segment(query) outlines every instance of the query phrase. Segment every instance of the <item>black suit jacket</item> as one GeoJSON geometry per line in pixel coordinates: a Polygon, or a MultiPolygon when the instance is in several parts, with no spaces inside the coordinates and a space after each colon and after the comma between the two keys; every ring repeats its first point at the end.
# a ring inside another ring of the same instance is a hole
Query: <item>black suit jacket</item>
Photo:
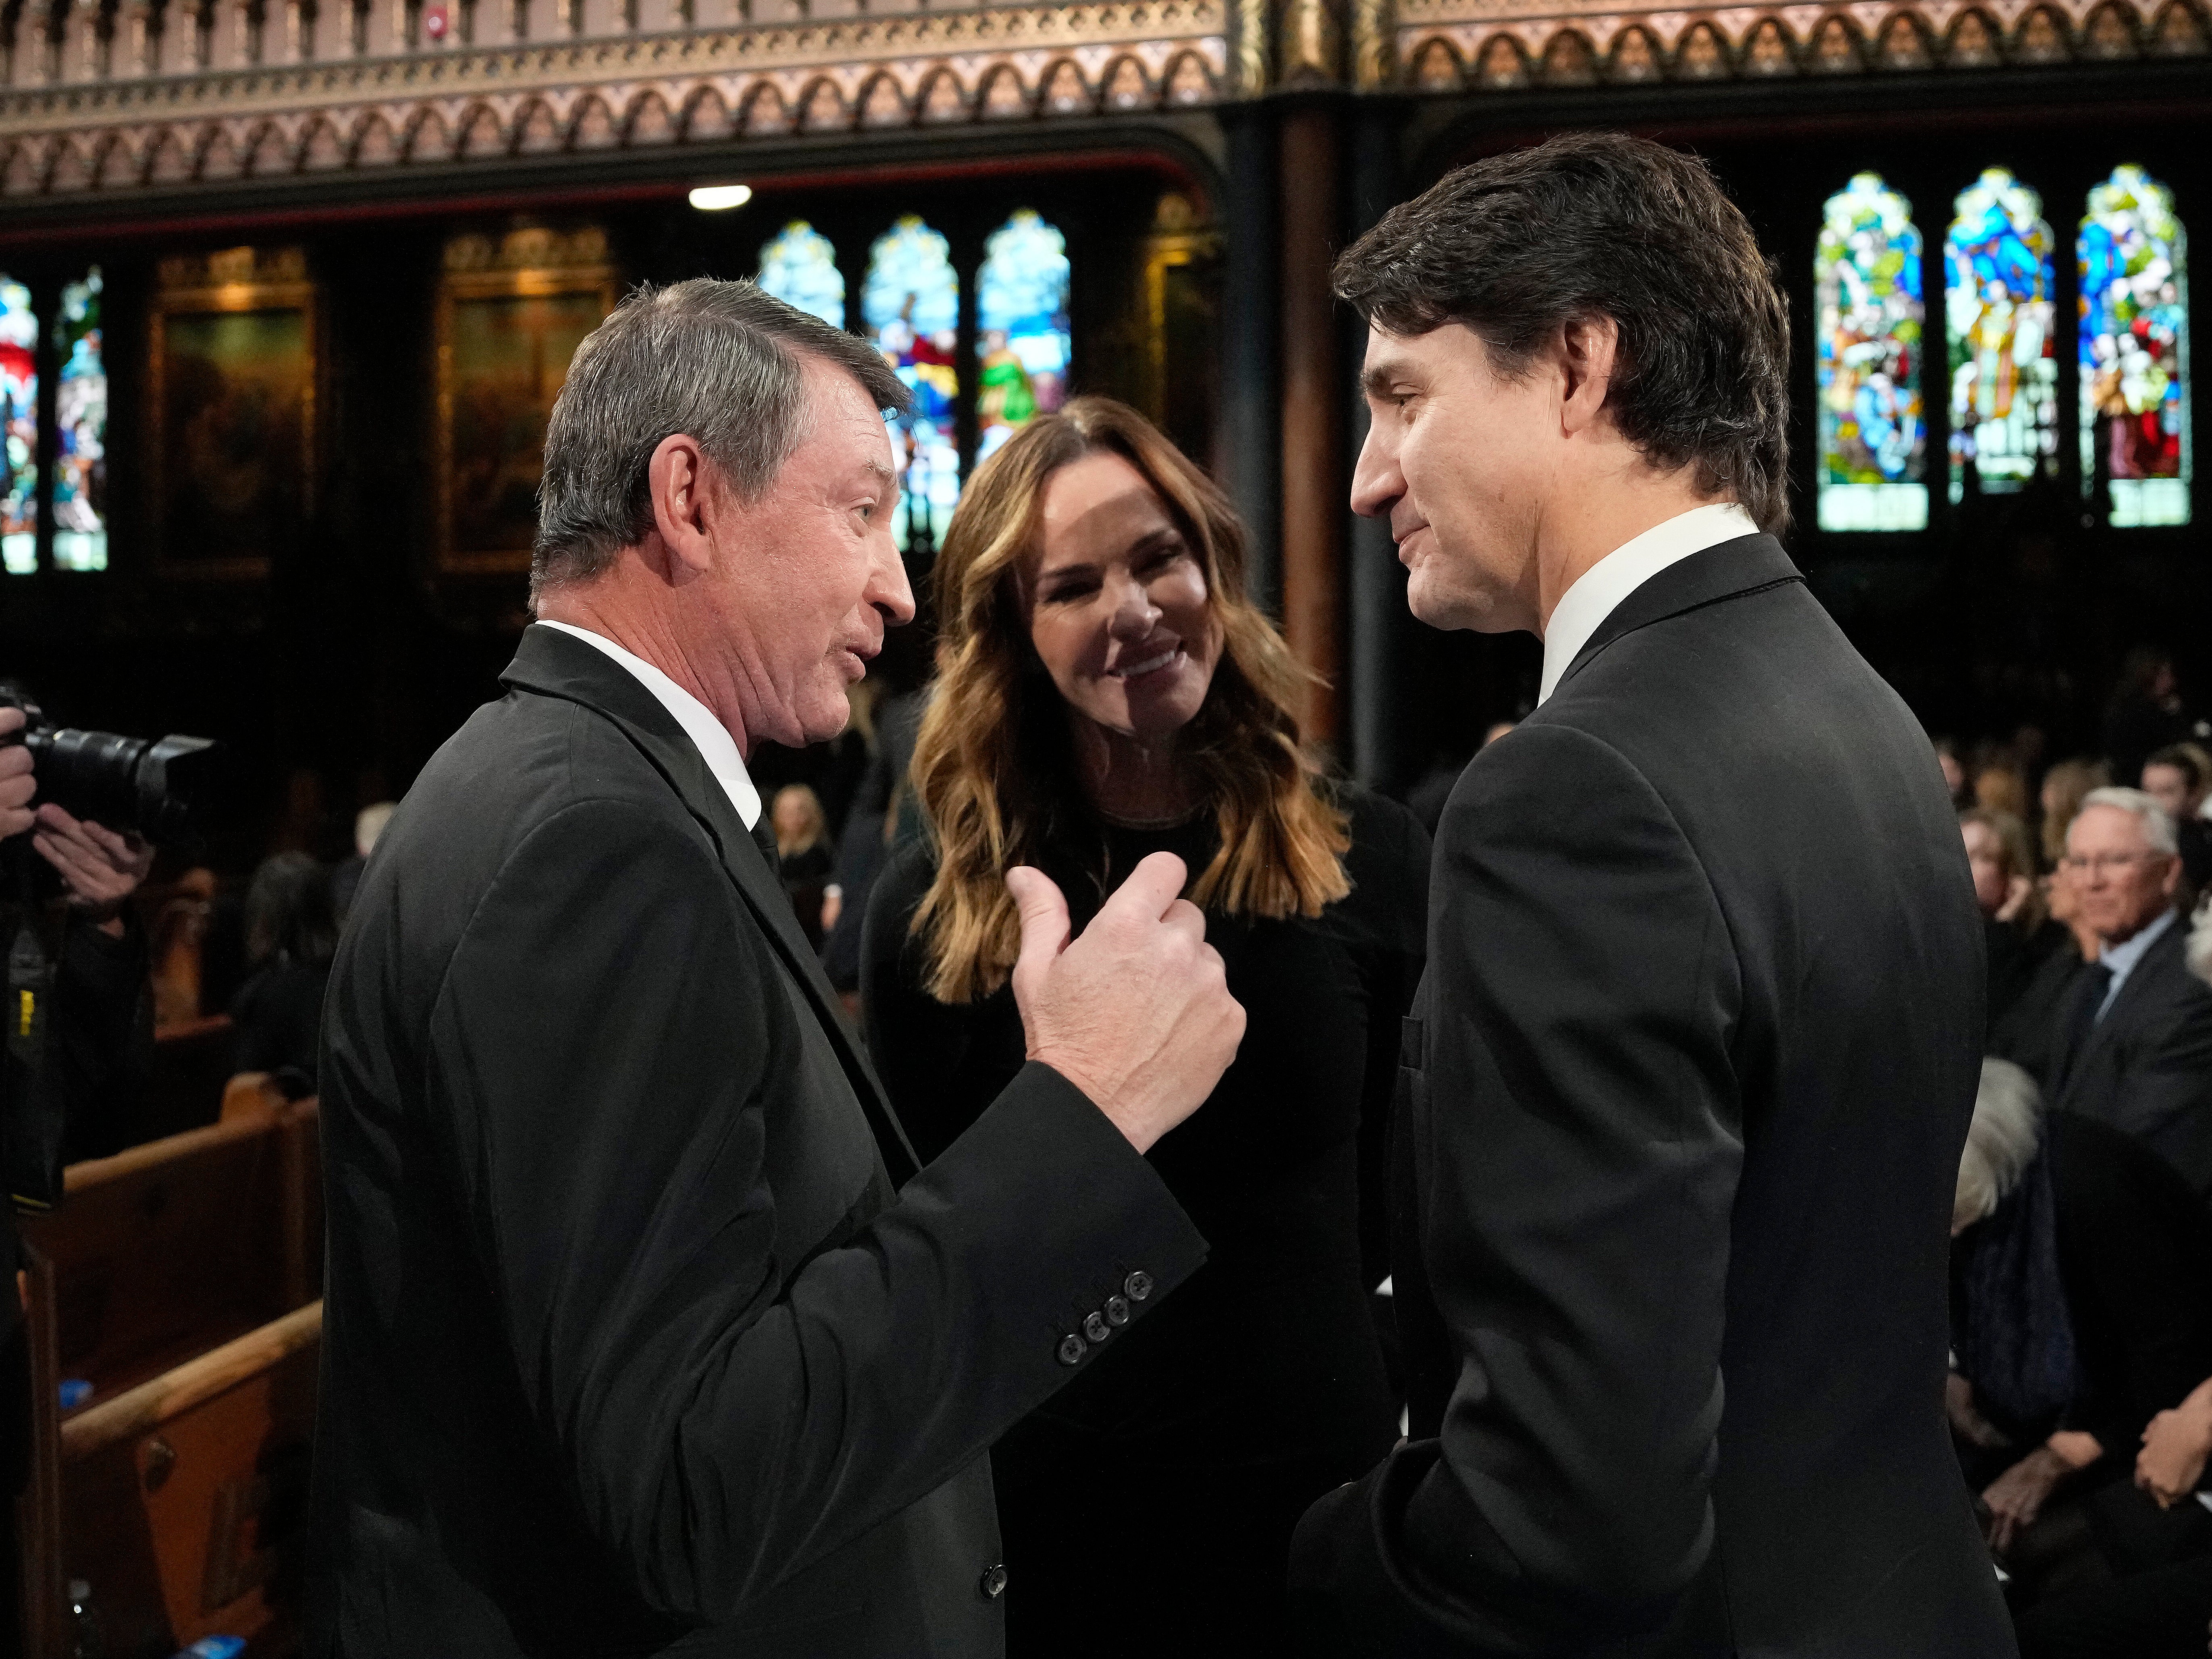
{"type": "Polygon", "coordinates": [[[1205,1247],[1150,1168],[1085,1097],[1047,1066],[1030,1065],[965,1137],[920,1174],[764,859],[687,737],[647,690],[587,642],[532,628],[505,678],[508,690],[439,750],[392,820],[365,873],[331,980],[321,1064],[330,1252],[309,1601],[313,1651],[360,1656],[719,1653],[853,1659],[999,1653],[1004,1608],[986,1574],[1000,1559],[985,1449],[1079,1370],[1087,1344],[1062,1345],[1115,1296],[1141,1315],[1200,1262],[1205,1247]]]}
{"type": "Polygon", "coordinates": [[[1616,1653],[1983,1659],[2014,1647],[1944,1426],[1948,1216],[1977,1082],[1984,988],[1981,933],[1954,815],[1926,737],[1899,701],[1855,653],[1769,537],[1709,548],[1651,578],[1601,624],[1549,702],[1469,764],[1441,822],[1431,893],[1429,968],[1407,1031],[1399,1158],[1413,1199],[1394,1268],[1413,1399],[1413,1438],[1374,1473],[1310,1511],[1293,1551],[1320,1652],[1345,1655],[1616,1653]]]}
{"type": "Polygon", "coordinates": [[[2084,1039],[2070,1043],[2072,998],[2061,1004],[2046,1093],[2057,1109],[2080,1114],[2133,1135],[2165,1158],[2201,1196],[2212,1197],[2212,990],[2189,972],[2185,962],[2189,919],[2179,915],[2127,975],[2107,1012],[2084,1039]]]}

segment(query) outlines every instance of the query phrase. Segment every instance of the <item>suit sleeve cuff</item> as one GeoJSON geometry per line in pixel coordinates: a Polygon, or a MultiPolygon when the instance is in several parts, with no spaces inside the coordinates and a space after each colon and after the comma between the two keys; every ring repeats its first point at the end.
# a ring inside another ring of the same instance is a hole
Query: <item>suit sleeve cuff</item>
{"type": "Polygon", "coordinates": [[[1047,1065],[1032,1061],[1023,1069],[974,1124],[902,1190],[900,1204],[939,1205],[995,1218],[976,1268],[1018,1299],[1000,1310],[1013,1324],[1014,1352],[1037,1366],[1036,1383],[1046,1395],[1065,1382],[1204,1264],[1208,1246],[1157,1172],[1081,1090],[1047,1065]]]}

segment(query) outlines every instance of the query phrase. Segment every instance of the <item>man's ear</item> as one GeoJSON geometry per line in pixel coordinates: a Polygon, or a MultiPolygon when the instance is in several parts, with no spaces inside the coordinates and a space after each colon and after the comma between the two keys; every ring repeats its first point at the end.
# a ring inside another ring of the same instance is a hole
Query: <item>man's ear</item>
{"type": "Polygon", "coordinates": [[[1561,419],[1565,431],[1571,436],[1595,426],[1604,407],[1617,362],[1620,329],[1616,320],[1601,313],[1571,318],[1562,325],[1558,349],[1565,377],[1561,419]]]}
{"type": "Polygon", "coordinates": [[[679,433],[663,440],[656,447],[648,464],[648,487],[656,532],[667,553],[669,579],[679,584],[705,573],[712,567],[713,550],[709,525],[714,508],[712,470],[696,439],[679,433]]]}

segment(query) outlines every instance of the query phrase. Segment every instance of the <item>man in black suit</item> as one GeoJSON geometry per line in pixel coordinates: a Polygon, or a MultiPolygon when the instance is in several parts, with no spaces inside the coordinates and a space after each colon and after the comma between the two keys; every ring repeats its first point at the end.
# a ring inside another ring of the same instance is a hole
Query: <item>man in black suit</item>
{"type": "Polygon", "coordinates": [[[2099,960],[2082,968],[2060,1011],[2045,1088],[2055,1108],[2095,1119],[2136,1137],[2166,1159],[2201,1195],[2212,1197],[2212,991],[2190,973],[2185,960],[2189,927],[2174,903],[2182,873],[2173,821],[2159,802],[2143,791],[2112,787],[2091,792],[2069,829],[2067,862],[2083,920],[2100,939],[2099,960]]]}
{"type": "Polygon", "coordinates": [[[754,743],[819,741],[843,725],[847,689],[913,605],[890,528],[898,486],[882,412],[905,394],[867,345],[741,284],[699,281],[632,295],[580,349],[551,416],[528,628],[497,702],[481,709],[426,767],[369,860],[328,988],[321,1072],[330,1230],[323,1397],[312,1498],[311,1650],[358,1656],[727,1654],[829,1659],[997,1655],[1005,1589],[986,1449],[1194,1270],[1206,1248],[1141,1153],[1205,1097],[1233,1053],[1243,1024],[1173,859],[1152,860],[1074,944],[1058,891],[1034,870],[1012,872],[1023,945],[1014,979],[1033,1062],[960,1143],[920,1170],[783,897],[744,757],[754,743]]]}
{"type": "Polygon", "coordinates": [[[1364,377],[1370,422],[1353,505],[1391,520],[1415,613],[1435,626],[1538,632],[1546,646],[1539,708],[1468,766],[1437,834],[1427,975],[1406,1032],[1395,1282],[1412,1395],[1412,1436],[1382,1467],[1309,1512],[1292,1552],[1318,1654],[1741,1654],[1996,1659],[2014,1644],[1944,1428],[1947,1236],[1957,1164],[1977,1090],[1984,978],[1979,924],[1953,809],[1920,725],[1847,644],[1770,532],[1784,520],[1785,306],[1747,226],[1700,163],[1639,139],[1589,133],[1474,164],[1389,216],[1339,263],[1337,289],[1371,323],[1364,377]]]}

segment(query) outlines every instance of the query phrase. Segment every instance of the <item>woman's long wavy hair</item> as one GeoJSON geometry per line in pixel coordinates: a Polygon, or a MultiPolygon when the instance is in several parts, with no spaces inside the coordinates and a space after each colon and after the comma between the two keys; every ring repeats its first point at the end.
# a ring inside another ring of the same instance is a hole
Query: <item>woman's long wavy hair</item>
{"type": "Polygon", "coordinates": [[[1186,755],[1218,823],[1219,850],[1188,891],[1200,907],[1243,917],[1312,916],[1350,890],[1340,857],[1349,846],[1346,817],[1302,740],[1291,703],[1308,675],[1244,590],[1244,531],[1224,495],[1141,415],[1110,398],[1083,397],[1024,426],[977,470],[951,522],[932,580],[939,627],[939,678],[920,732],[911,776],[939,847],[938,870],[911,925],[927,947],[927,988],[942,1003],[973,1002],[1007,981],[1018,951],[1018,916],[1003,874],[1091,821],[1077,779],[1066,706],[1030,645],[1021,584],[1037,556],[1042,500],[1051,474],[1090,453],[1109,453],[1128,460],[1155,489],[1202,570],[1223,647],[1204,703],[1182,733],[1186,755]]]}

